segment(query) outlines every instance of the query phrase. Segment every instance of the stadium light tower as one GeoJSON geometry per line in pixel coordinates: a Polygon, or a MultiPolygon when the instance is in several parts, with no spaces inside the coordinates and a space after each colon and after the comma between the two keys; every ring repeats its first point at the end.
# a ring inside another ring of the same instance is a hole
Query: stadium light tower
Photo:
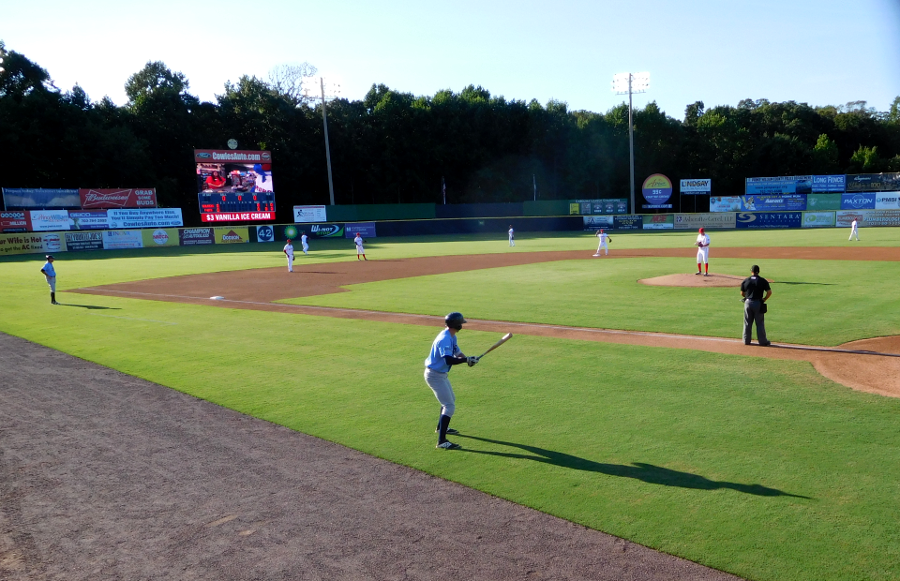
{"type": "Polygon", "coordinates": [[[635,202],[634,154],[633,131],[632,98],[632,94],[637,93],[645,93],[649,88],[649,72],[643,72],[639,73],[621,73],[614,75],[612,86],[612,90],[617,94],[628,94],[628,111],[629,133],[630,161],[630,192],[631,214],[636,213],[635,202]]]}
{"type": "MultiPolygon", "coordinates": [[[[330,205],[335,205],[331,163],[326,110],[326,99],[332,99],[337,98],[340,94],[340,85],[336,83],[330,82],[328,86],[329,92],[326,96],[326,86],[323,77],[320,77],[320,85],[322,104],[322,112],[326,154],[327,170],[330,200],[330,205]]],[[[309,88],[304,86],[303,91],[303,97],[306,102],[311,102],[314,98],[309,96],[309,88]]]]}

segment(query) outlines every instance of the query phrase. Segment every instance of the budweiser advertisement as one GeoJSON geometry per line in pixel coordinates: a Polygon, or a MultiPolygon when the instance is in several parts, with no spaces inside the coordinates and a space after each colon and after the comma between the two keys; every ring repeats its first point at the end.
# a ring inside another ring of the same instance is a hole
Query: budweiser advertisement
{"type": "Polygon", "coordinates": [[[275,207],[275,196],[272,173],[272,157],[270,151],[230,150],[194,150],[199,209],[204,222],[274,219],[275,207]],[[235,216],[256,215],[256,217],[230,217],[207,218],[207,214],[235,216]],[[271,218],[263,218],[258,215],[267,213],[273,214],[271,218]]]}
{"type": "Polygon", "coordinates": [[[234,221],[241,222],[251,222],[271,220],[275,220],[275,212],[268,212],[263,211],[259,212],[201,212],[201,220],[204,222],[230,222],[234,221]]]}
{"type": "Polygon", "coordinates": [[[157,208],[157,198],[155,188],[133,188],[131,189],[79,189],[78,191],[83,209],[157,208]]]}

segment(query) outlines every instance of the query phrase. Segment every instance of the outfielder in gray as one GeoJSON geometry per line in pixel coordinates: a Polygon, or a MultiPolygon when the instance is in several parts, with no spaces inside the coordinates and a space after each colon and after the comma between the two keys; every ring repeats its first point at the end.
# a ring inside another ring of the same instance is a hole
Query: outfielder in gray
{"type": "Polygon", "coordinates": [[[47,261],[40,271],[44,275],[50,289],[51,301],[52,306],[60,304],[55,300],[56,284],[56,273],[53,265],[54,261],[54,257],[49,254],[45,256],[47,261]]]}
{"type": "Polygon", "coordinates": [[[430,387],[441,406],[441,411],[436,431],[439,435],[436,447],[442,449],[456,449],[462,447],[457,444],[451,442],[446,439],[447,434],[457,434],[456,430],[449,428],[449,424],[455,409],[455,396],[448,377],[451,366],[466,363],[471,367],[479,360],[475,357],[466,357],[457,345],[456,334],[462,329],[462,325],[467,322],[460,312],[452,312],[445,317],[446,328],[439,333],[433,342],[431,350],[425,361],[425,369],[424,376],[426,384],[430,387]]]}

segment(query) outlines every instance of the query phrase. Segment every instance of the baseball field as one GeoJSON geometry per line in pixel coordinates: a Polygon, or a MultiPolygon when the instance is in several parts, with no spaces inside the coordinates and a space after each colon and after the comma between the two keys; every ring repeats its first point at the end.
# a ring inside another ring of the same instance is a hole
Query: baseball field
{"type": "Polygon", "coordinates": [[[679,286],[653,286],[645,282],[695,271],[694,233],[613,234],[609,257],[593,258],[597,240],[589,234],[518,235],[514,249],[504,237],[376,238],[366,244],[369,262],[358,262],[350,241],[313,240],[310,256],[298,255],[294,274],[287,273],[280,244],[58,254],[58,307],[51,306],[38,255],[0,258],[0,331],[318,438],[430,474],[655,549],[752,580],[890,580],[900,578],[900,383],[900,311],[895,291],[900,281],[900,228],[863,230],[863,242],[848,242],[845,231],[711,232],[710,271],[722,286],[695,277],[679,286]],[[458,403],[453,422],[462,451],[435,450],[433,429],[440,408],[422,378],[423,361],[446,313],[460,310],[470,322],[458,337],[463,352],[477,356],[508,330],[516,336],[472,368],[456,368],[451,376],[458,403]],[[744,346],[741,340],[742,309],[738,285],[756,263],[774,290],[765,324],[773,347],[744,346]]]}

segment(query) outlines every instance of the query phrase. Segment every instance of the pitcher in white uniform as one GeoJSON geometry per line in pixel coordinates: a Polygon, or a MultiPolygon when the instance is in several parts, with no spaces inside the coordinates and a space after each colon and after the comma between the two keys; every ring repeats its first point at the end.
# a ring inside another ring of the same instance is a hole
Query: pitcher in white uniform
{"type": "Polygon", "coordinates": [[[695,245],[698,247],[697,260],[698,271],[696,275],[704,274],[702,268],[705,265],[705,276],[709,276],[708,270],[709,252],[710,239],[708,235],[705,234],[704,228],[700,228],[695,245]]]}

